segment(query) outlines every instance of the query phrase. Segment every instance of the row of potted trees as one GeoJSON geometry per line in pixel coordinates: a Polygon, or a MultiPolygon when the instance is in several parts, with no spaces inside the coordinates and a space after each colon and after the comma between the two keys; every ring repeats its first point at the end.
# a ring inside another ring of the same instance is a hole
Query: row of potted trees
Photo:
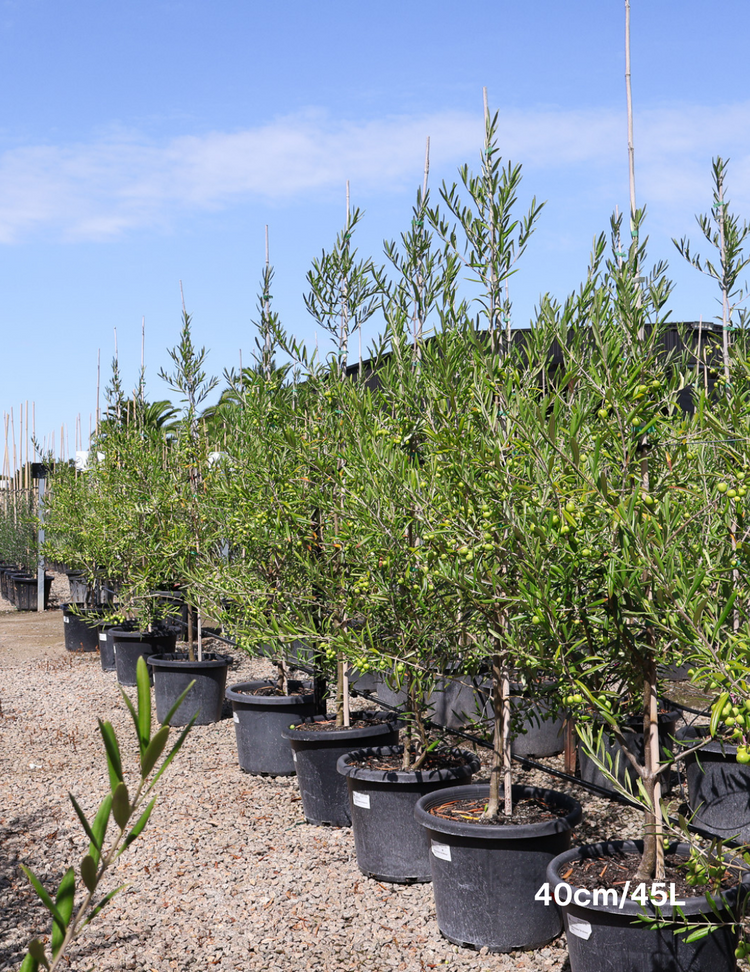
{"type": "MultiPolygon", "coordinates": [[[[182,419],[166,434],[140,394],[126,401],[114,376],[110,407],[89,470],[56,469],[47,511],[48,555],[117,581],[121,607],[137,621],[140,639],[164,609],[163,591],[178,585],[191,623],[188,657],[155,661],[194,679],[193,663],[221,663],[201,649],[204,620],[212,618],[249,650],[275,658],[279,677],[230,689],[241,754],[246,714],[262,699],[285,721],[298,767],[324,738],[331,750],[385,732],[387,746],[337,760],[347,782],[361,868],[384,879],[421,880],[431,864],[440,928],[450,940],[502,950],[539,945],[559,932],[559,912],[531,894],[548,880],[553,890],[587,860],[632,853],[635,885],[660,886],[671,873],[661,789],[675,761],[690,760],[703,738],[667,753],[660,727],[659,670],[688,662],[697,680],[717,695],[712,730],[724,719],[743,752],[747,630],[745,479],[748,472],[748,356],[742,332],[726,345],[718,384],[692,329],[670,326],[665,309],[670,287],[661,264],[648,273],[639,215],[629,248],[622,249],[619,220],[613,220],[610,257],[604,236],[596,240],[585,283],[561,305],[544,296],[530,330],[511,330],[507,284],[540,211],[535,202],[521,219],[514,215],[521,170],[501,163],[490,118],[478,175],[462,170],[463,190],[444,186],[438,206],[419,193],[410,230],[386,249],[392,273],[359,258],[352,244],[360,214],[351,213],[341,234],[308,274],[307,308],[334,339],[335,352],[323,363],[284,330],[271,310],[271,271],[262,278],[257,366],[228,375],[218,406],[199,412],[212,387],[186,313],[169,383],[184,401],[182,419]],[[511,748],[519,683],[528,701],[574,712],[585,750],[613,785],[628,789],[644,808],[642,844],[588,849],[560,862],[581,809],[562,794],[514,788],[511,748]],[[477,771],[473,754],[440,749],[429,722],[431,695],[456,673],[490,683],[493,754],[489,785],[444,789],[477,771]],[[401,746],[394,746],[394,722],[350,712],[349,679],[376,673],[400,696],[401,746]],[[395,809],[379,809],[391,778],[404,780],[410,823],[417,784],[436,784],[418,803],[420,863],[405,860],[406,831],[393,826],[395,809]],[[386,322],[387,350],[375,349],[366,367],[347,367],[349,342],[378,306],[386,322]],[[462,267],[478,280],[477,314],[457,293],[462,267]],[[290,655],[314,673],[310,687],[290,679],[290,655]],[[632,772],[623,775],[605,752],[611,735],[632,772]],[[368,861],[368,827],[382,855],[368,861]],[[634,720],[644,744],[634,745],[634,720]],[[275,365],[282,350],[292,364],[275,365]]],[[[639,902],[617,905],[607,934],[604,904],[586,910],[579,894],[564,911],[574,972],[595,966],[586,949],[618,948],[623,932],[682,967],[733,961],[738,922],[724,918],[707,938],[636,925],[639,902]]],[[[678,848],[696,873],[715,874],[695,843],[678,848]]],[[[711,899],[700,893],[695,913],[711,915],[711,899]]]]}

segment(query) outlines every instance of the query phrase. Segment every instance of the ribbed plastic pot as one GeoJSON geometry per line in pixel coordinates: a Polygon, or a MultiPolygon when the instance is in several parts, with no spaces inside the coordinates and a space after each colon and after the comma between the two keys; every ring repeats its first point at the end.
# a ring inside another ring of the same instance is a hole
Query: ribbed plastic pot
{"type": "Polygon", "coordinates": [[[83,603],[64,603],[62,608],[65,649],[72,652],[91,652],[99,650],[99,630],[95,623],[100,617],[100,612],[87,610],[83,603]]]}
{"type": "MultiPolygon", "coordinates": [[[[318,730],[304,728],[308,720],[297,728],[285,727],[282,731],[283,738],[289,740],[299,785],[303,809],[307,822],[311,824],[345,827],[351,826],[351,816],[346,779],[337,772],[338,759],[343,755],[367,745],[394,745],[398,744],[399,724],[394,722],[394,717],[382,712],[356,714],[357,720],[365,719],[372,724],[358,727],[318,730]]],[[[313,722],[335,720],[335,714],[314,716],[313,722]]]]}
{"type": "MultiPolygon", "coordinates": [[[[698,752],[687,756],[684,763],[688,787],[688,802],[692,813],[691,822],[727,841],[735,838],[744,843],[750,841],[750,765],[737,762],[737,747],[729,743],[714,741],[709,742],[698,752]]],[[[706,732],[699,727],[692,726],[680,728],[676,737],[687,745],[694,745],[706,732]]]]}
{"type": "Polygon", "coordinates": [[[489,784],[474,784],[449,788],[423,797],[415,804],[415,819],[428,835],[437,921],[442,935],[454,944],[497,952],[538,948],[555,938],[562,929],[562,918],[558,907],[545,905],[534,897],[546,879],[546,869],[552,859],[570,847],[572,828],[581,821],[582,809],[577,800],[556,791],[513,785],[513,799],[537,798],[566,812],[564,816],[532,824],[483,824],[440,818],[429,811],[448,801],[465,799],[487,801],[489,794],[489,784]]]}
{"type": "Polygon", "coordinates": [[[430,846],[426,831],[415,820],[414,809],[418,800],[427,794],[469,781],[481,764],[473,752],[458,750],[465,764],[449,769],[421,770],[414,772],[395,770],[373,770],[356,765],[357,758],[403,755],[403,746],[393,746],[363,749],[341,756],[337,765],[338,772],[347,778],[352,823],[358,867],[365,875],[385,882],[411,884],[431,881],[430,846]]]}
{"type": "Polygon", "coordinates": [[[511,706],[522,718],[521,730],[512,739],[512,753],[519,756],[536,757],[548,757],[564,752],[564,732],[565,714],[554,710],[543,698],[532,698],[530,693],[523,685],[513,684],[511,706]]]}
{"type": "Polygon", "coordinates": [[[12,596],[10,578],[12,574],[19,572],[20,568],[17,564],[5,564],[0,569],[0,593],[5,600],[12,601],[12,596]]]}
{"type": "MultiPolygon", "coordinates": [[[[576,888],[561,879],[571,862],[582,859],[601,859],[624,852],[642,852],[642,842],[616,841],[570,849],[555,858],[548,865],[546,878],[552,896],[557,891],[559,901],[571,900],[569,904],[561,904],[566,934],[571,972],[734,972],[736,965],[734,953],[738,937],[737,926],[732,926],[732,912],[737,906],[739,894],[746,895],[747,887],[721,895],[720,915],[728,922],[699,940],[686,942],[687,934],[675,935],[671,927],[656,929],[639,920],[644,914],[643,906],[627,897],[620,907],[620,894],[616,904],[602,902],[601,895],[596,903],[577,904],[575,900],[576,888]]],[[[705,924],[716,920],[709,902],[703,896],[686,898],[681,910],[691,924],[705,924]]],[[[676,919],[677,927],[683,927],[675,907],[665,904],[658,909],[660,918],[669,921],[676,919]]],[[[686,856],[690,850],[686,844],[675,845],[677,852],[686,856]]],[[[657,909],[650,903],[646,908],[646,914],[656,917],[657,909]]],[[[579,895],[579,900],[590,901],[591,895],[579,895]]]]}
{"type": "MultiPolygon", "coordinates": [[[[36,575],[21,573],[11,575],[14,593],[13,602],[19,611],[36,611],[38,606],[38,580],[36,575]]],[[[44,585],[44,608],[47,609],[53,576],[45,574],[44,585]]]]}
{"type": "Polygon", "coordinates": [[[78,602],[83,603],[87,602],[89,593],[89,586],[83,573],[79,571],[67,571],[71,602],[78,602]]]}
{"type": "Polygon", "coordinates": [[[251,694],[256,690],[273,685],[271,680],[258,680],[233,684],[226,691],[226,697],[232,704],[240,768],[244,771],[256,775],[288,776],[296,773],[290,744],[282,735],[282,731],[292,723],[298,723],[315,714],[314,699],[309,682],[290,681],[289,686],[293,691],[304,690],[304,694],[292,694],[285,696],[251,694]]]}
{"type": "Polygon", "coordinates": [[[176,635],[172,633],[143,632],[138,630],[130,631],[116,627],[111,630],[118,683],[125,686],[133,686],[137,684],[136,680],[137,662],[139,657],[147,658],[154,654],[162,654],[175,651],[176,635]]]}
{"type": "MultiPolygon", "coordinates": [[[[626,778],[631,780],[631,785],[635,787],[635,773],[616,740],[605,732],[602,738],[604,752],[612,758],[613,765],[619,754],[617,777],[624,785],[626,778]]],[[[673,711],[658,715],[661,758],[667,760],[667,753],[675,749],[673,739],[676,734],[676,724],[680,716],[679,712],[673,711]]],[[[578,752],[580,775],[583,780],[597,785],[612,792],[613,788],[608,780],[584,751],[579,741],[578,752]]],[[[628,729],[623,735],[631,750],[639,761],[644,760],[644,738],[642,728],[643,723],[641,718],[635,717],[628,720],[628,729]]],[[[672,792],[669,774],[663,774],[662,779],[662,793],[672,792]]]]}
{"type": "Polygon", "coordinates": [[[120,626],[117,622],[106,622],[102,621],[97,626],[101,667],[103,671],[116,671],[115,653],[113,637],[115,628],[120,626]]]}
{"type": "Polygon", "coordinates": [[[194,685],[168,723],[172,726],[186,726],[197,712],[196,725],[206,725],[220,721],[226,689],[227,674],[232,658],[215,653],[205,653],[202,660],[190,661],[188,653],[175,652],[162,655],[151,655],[146,660],[152,671],[157,718],[160,723],[164,724],[169,711],[182,693],[194,681],[194,685]]]}
{"type": "Polygon", "coordinates": [[[473,723],[485,723],[489,720],[488,703],[491,692],[491,681],[484,675],[457,674],[440,678],[428,700],[430,719],[438,725],[452,729],[459,729],[473,723]]]}

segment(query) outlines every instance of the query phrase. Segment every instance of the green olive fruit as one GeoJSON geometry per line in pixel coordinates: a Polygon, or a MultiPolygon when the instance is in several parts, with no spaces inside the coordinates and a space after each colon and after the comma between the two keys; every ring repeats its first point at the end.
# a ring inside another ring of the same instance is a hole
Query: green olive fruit
{"type": "Polygon", "coordinates": [[[570,532],[570,527],[566,524],[560,528],[560,533],[564,535],[568,535],[571,531],[570,532]]]}
{"type": "Polygon", "coordinates": [[[581,552],[582,557],[587,558],[591,557],[592,556],[592,552],[590,548],[584,548],[581,552]]]}
{"type": "Polygon", "coordinates": [[[541,623],[541,619],[539,615],[534,614],[531,619],[531,623],[537,625],[541,623]]]}
{"type": "Polygon", "coordinates": [[[737,492],[735,489],[731,488],[727,491],[727,494],[728,498],[733,499],[737,497],[737,492]]]}
{"type": "Polygon", "coordinates": [[[722,493],[722,494],[727,492],[728,488],[729,488],[727,483],[725,482],[720,482],[717,486],[717,488],[718,492],[722,493]]]}
{"type": "Polygon", "coordinates": [[[646,494],[643,499],[646,506],[651,507],[654,505],[655,501],[654,497],[649,494],[646,494]]]}
{"type": "Polygon", "coordinates": [[[603,408],[602,408],[600,409],[599,409],[597,414],[600,419],[605,420],[608,418],[609,413],[607,409],[603,408]]]}
{"type": "Polygon", "coordinates": [[[560,522],[560,517],[556,514],[552,516],[551,521],[553,525],[553,526],[557,526],[560,522]]]}
{"type": "Polygon", "coordinates": [[[746,747],[738,747],[736,757],[737,762],[742,764],[746,764],[750,763],[750,752],[746,747]]]}
{"type": "Polygon", "coordinates": [[[576,504],[572,501],[568,501],[565,506],[566,511],[569,513],[574,513],[576,509],[576,504]]]}

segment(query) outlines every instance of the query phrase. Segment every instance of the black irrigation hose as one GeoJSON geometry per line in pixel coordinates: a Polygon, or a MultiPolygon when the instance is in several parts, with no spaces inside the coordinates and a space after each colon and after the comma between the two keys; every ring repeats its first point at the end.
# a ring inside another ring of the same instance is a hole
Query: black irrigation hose
{"type": "MultiPolygon", "coordinates": [[[[512,754],[512,759],[523,767],[540,771],[550,776],[575,785],[589,792],[593,795],[637,809],[643,809],[640,804],[624,795],[589,782],[562,771],[554,769],[527,757],[512,754]]],[[[487,740],[459,729],[448,729],[428,721],[427,726],[439,729],[448,734],[453,735],[487,749],[492,749],[494,745],[487,740]]],[[[351,687],[350,691],[353,695],[377,702],[383,709],[398,714],[403,714],[403,708],[389,704],[379,699],[369,690],[358,690],[351,687]]],[[[698,715],[706,715],[711,710],[697,710],[665,698],[664,701],[678,709],[698,715]]],[[[716,835],[692,823],[688,823],[688,830],[707,839],[715,839],[716,835]]],[[[316,669],[298,662],[290,667],[315,677],[316,669]]],[[[236,648],[236,641],[211,632],[210,637],[215,638],[236,648]]],[[[680,822],[669,816],[670,823],[677,826],[680,822]]],[[[187,628],[186,624],[180,620],[181,627],[187,628]]],[[[727,842],[727,846],[735,846],[734,842],[727,842]]]]}

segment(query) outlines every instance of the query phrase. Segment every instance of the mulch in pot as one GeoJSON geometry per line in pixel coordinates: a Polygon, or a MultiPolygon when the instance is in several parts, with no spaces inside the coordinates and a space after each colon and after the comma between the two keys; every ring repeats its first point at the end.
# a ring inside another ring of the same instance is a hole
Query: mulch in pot
{"type": "Polygon", "coordinates": [[[487,802],[471,799],[456,799],[431,808],[429,812],[433,815],[445,819],[490,826],[505,825],[522,825],[533,824],[566,816],[570,808],[549,805],[540,799],[522,799],[514,803],[512,815],[508,818],[502,811],[494,818],[484,818],[487,802]]]}

